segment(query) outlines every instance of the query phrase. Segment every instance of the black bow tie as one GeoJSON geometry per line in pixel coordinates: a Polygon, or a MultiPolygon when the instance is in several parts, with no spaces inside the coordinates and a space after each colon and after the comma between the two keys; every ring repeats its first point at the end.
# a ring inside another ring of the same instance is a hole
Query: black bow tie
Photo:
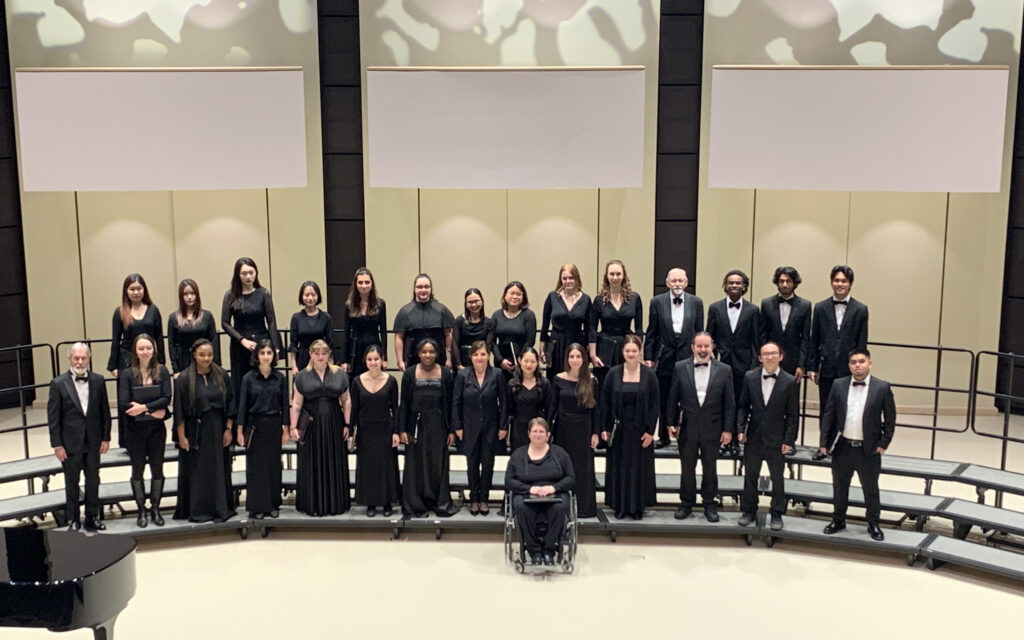
{"type": "Polygon", "coordinates": [[[696,367],[704,367],[709,366],[710,362],[700,363],[695,362],[694,365],[696,367]]]}
{"type": "Polygon", "coordinates": [[[833,303],[835,305],[848,305],[848,300],[835,300],[834,298],[833,303]]]}
{"type": "Polygon", "coordinates": [[[741,302],[729,302],[728,305],[730,309],[734,308],[739,309],[741,306],[741,302]]]}
{"type": "Polygon", "coordinates": [[[854,386],[866,386],[866,382],[864,381],[853,381],[852,384],[854,386]]]}
{"type": "Polygon", "coordinates": [[[770,378],[773,379],[777,379],[777,374],[775,373],[771,373],[773,374],[766,374],[761,377],[766,380],[770,378]]]}
{"type": "Polygon", "coordinates": [[[87,382],[88,380],[88,374],[79,376],[78,375],[74,376],[74,377],[75,382],[87,382]]]}
{"type": "Polygon", "coordinates": [[[782,303],[788,304],[792,304],[792,300],[790,299],[779,296],[778,299],[779,304],[784,304],[782,303]]]}
{"type": "Polygon", "coordinates": [[[677,305],[682,304],[683,301],[681,297],[676,297],[674,298],[673,299],[673,304],[677,305]]]}

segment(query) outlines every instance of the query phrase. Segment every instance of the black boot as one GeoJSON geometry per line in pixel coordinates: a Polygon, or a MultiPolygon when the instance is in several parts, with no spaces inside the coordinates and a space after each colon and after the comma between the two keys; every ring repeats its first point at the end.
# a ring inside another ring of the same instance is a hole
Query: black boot
{"type": "Polygon", "coordinates": [[[143,480],[131,480],[130,484],[135,502],[138,510],[137,521],[137,527],[144,528],[148,525],[147,512],[145,506],[145,492],[143,480]]]}
{"type": "Polygon", "coordinates": [[[151,520],[155,526],[164,526],[165,521],[160,513],[159,508],[162,497],[164,482],[164,478],[159,478],[151,480],[151,492],[150,496],[151,508],[151,520]]]}

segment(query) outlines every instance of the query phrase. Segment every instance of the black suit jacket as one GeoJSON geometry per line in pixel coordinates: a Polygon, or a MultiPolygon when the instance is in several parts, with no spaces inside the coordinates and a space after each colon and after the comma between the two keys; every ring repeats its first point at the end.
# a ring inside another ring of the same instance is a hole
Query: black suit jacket
{"type": "Polygon", "coordinates": [[[650,304],[649,317],[644,346],[644,359],[650,361],[654,361],[657,375],[667,377],[672,376],[677,362],[692,357],[691,344],[695,333],[704,330],[704,312],[702,299],[688,293],[683,293],[684,318],[682,330],[677,338],[672,321],[672,292],[666,292],[653,297],[650,304]]]}
{"type": "Polygon", "coordinates": [[[100,374],[93,372],[88,373],[89,398],[88,407],[82,408],[72,375],[69,371],[54,378],[50,383],[47,413],[51,448],[63,447],[68,454],[77,454],[87,451],[87,446],[98,448],[100,443],[109,441],[111,436],[111,421],[108,397],[103,378],[100,374]]]}
{"type": "MultiPolygon", "coordinates": [[[[863,450],[866,455],[877,455],[877,447],[889,448],[895,430],[896,411],[893,393],[889,383],[873,376],[868,381],[868,394],[863,415],[863,450]]],[[[852,378],[848,376],[837,380],[832,387],[821,420],[821,435],[820,446],[826,448],[831,452],[844,428],[847,415],[847,400],[852,378]]]]}
{"type": "Polygon", "coordinates": [[[451,431],[463,430],[463,434],[459,447],[461,454],[475,451],[476,443],[481,437],[494,452],[504,452],[504,442],[498,439],[498,431],[506,428],[509,406],[506,380],[501,370],[490,366],[485,372],[483,385],[478,384],[476,373],[472,365],[462,369],[455,375],[453,387],[451,413],[451,431]]]}
{"type": "Polygon", "coordinates": [[[868,340],[868,306],[850,297],[841,327],[837,331],[835,307],[831,297],[817,303],[814,307],[810,344],[806,365],[807,372],[820,372],[821,376],[835,378],[845,375],[848,371],[849,352],[856,348],[866,348],[868,340]]]}
{"type": "Polygon", "coordinates": [[[762,336],[761,344],[770,341],[778,342],[785,354],[780,366],[792,375],[798,367],[805,368],[810,341],[812,310],[810,301],[795,295],[790,301],[791,309],[785,330],[782,329],[779,295],[775,295],[763,299],[761,303],[762,336]]]}
{"type": "Polygon", "coordinates": [[[699,404],[694,374],[694,362],[692,358],[676,364],[670,389],[666,415],[662,417],[667,425],[677,425],[681,428],[680,439],[695,441],[718,440],[722,432],[735,432],[736,422],[736,413],[734,387],[731,368],[727,364],[714,360],[710,361],[710,374],[704,404],[699,404]]]}
{"type": "Polygon", "coordinates": [[[737,427],[739,431],[746,434],[749,441],[761,438],[766,446],[778,448],[784,443],[794,448],[799,424],[799,386],[794,376],[780,368],[777,372],[777,377],[774,388],[766,406],[763,399],[762,388],[762,368],[747,371],[744,378],[737,407],[737,427]]]}
{"type": "Polygon", "coordinates": [[[727,300],[723,299],[710,304],[708,314],[707,331],[711,334],[715,342],[715,348],[720,360],[732,368],[734,375],[740,375],[757,365],[759,342],[762,333],[760,312],[757,306],[745,299],[740,300],[741,306],[735,332],[732,330],[728,315],[727,300]]]}

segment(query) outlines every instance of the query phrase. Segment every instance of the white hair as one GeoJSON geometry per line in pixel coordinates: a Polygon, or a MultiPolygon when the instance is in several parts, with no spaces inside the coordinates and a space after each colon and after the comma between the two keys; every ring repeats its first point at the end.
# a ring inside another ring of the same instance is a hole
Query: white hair
{"type": "Polygon", "coordinates": [[[69,351],[69,357],[75,353],[73,352],[80,350],[84,350],[87,355],[91,357],[91,351],[89,346],[83,342],[79,341],[72,344],[69,351]]]}

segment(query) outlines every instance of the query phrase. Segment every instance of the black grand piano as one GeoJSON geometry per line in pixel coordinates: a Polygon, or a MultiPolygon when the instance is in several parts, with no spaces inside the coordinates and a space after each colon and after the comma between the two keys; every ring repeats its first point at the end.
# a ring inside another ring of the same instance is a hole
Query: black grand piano
{"type": "Polygon", "coordinates": [[[95,640],[112,640],[114,621],[136,591],[135,560],[135,541],[128,537],[105,535],[87,536],[79,532],[17,528],[0,528],[0,627],[44,627],[54,631],[66,631],[84,628],[93,628],[95,640]]]}

